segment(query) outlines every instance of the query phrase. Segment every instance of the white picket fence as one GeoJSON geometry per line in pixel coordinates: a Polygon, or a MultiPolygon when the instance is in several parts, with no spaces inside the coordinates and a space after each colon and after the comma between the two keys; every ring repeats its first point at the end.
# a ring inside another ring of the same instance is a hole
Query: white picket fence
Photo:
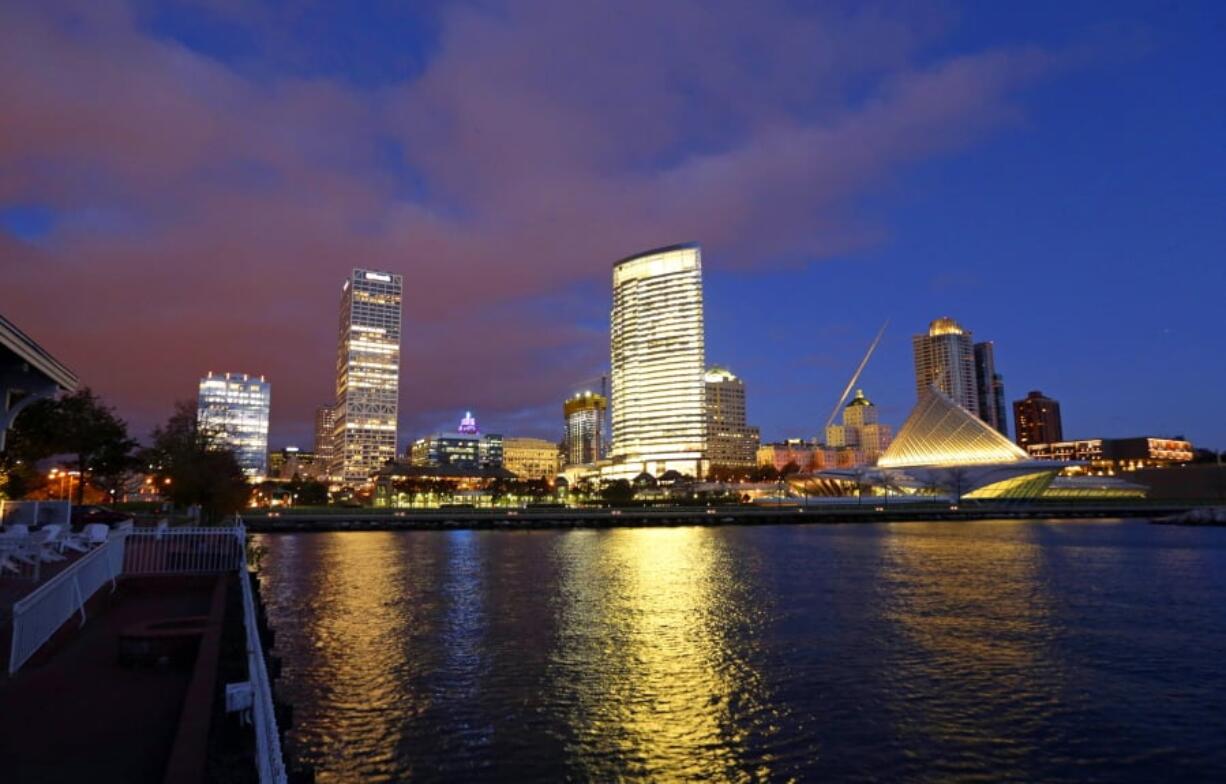
{"type": "Polygon", "coordinates": [[[76,614],[82,624],[86,621],[86,602],[109,582],[113,591],[120,576],[140,576],[238,573],[242,593],[248,672],[253,694],[252,721],[256,739],[256,763],[261,784],[285,784],[286,774],[269,679],[260,637],[254,597],[247,571],[245,527],[240,524],[233,527],[215,528],[132,529],[113,532],[105,543],[87,553],[14,605],[9,670],[12,675],[76,614]]]}
{"type": "Polygon", "coordinates": [[[12,635],[8,673],[13,674],[40,648],[45,644],[62,625],[79,612],[82,625],[86,621],[85,602],[109,582],[113,591],[123,568],[125,536],[116,536],[108,539],[105,543],[83,555],[68,568],[53,577],[13,605],[12,635]]]}

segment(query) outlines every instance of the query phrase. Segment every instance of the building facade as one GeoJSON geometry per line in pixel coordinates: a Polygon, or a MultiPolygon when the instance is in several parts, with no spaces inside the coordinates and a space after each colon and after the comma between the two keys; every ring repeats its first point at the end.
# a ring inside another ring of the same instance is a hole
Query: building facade
{"type": "Polygon", "coordinates": [[[295,446],[288,446],[283,449],[269,453],[269,477],[284,480],[291,480],[296,476],[302,479],[309,479],[316,478],[318,474],[318,468],[316,464],[317,455],[309,451],[304,451],[295,446]]]}
{"type": "Polygon", "coordinates": [[[975,369],[975,356],[971,334],[951,318],[943,317],[932,321],[926,334],[916,335],[912,337],[917,398],[922,400],[930,388],[935,387],[960,406],[977,415],[980,410],[977,379],[975,369]]]}
{"type": "Polygon", "coordinates": [[[701,251],[695,243],[661,248],[617,261],[613,269],[613,307],[611,315],[612,441],[610,476],[635,476],[643,471],[656,476],[670,469],[698,477],[704,473],[707,444],[704,326],[701,251]]]}
{"type": "Polygon", "coordinates": [[[1192,443],[1184,439],[1153,437],[1135,437],[1108,439],[1101,438],[1047,443],[1026,444],[1026,450],[1031,458],[1039,460],[1077,461],[1086,463],[1089,473],[1110,475],[1114,473],[1132,471],[1144,468],[1160,468],[1189,463],[1195,458],[1192,443]]]}
{"type": "Polygon", "coordinates": [[[198,393],[197,424],[201,431],[209,434],[217,445],[233,451],[244,473],[250,480],[257,481],[268,476],[268,435],[270,404],[270,384],[263,378],[237,373],[216,374],[210,371],[199,383],[198,393]]]}
{"type": "Polygon", "coordinates": [[[1008,436],[1008,428],[1003,377],[996,370],[994,354],[994,344],[990,341],[974,343],[973,349],[978,400],[978,414],[981,419],[1003,435],[1008,436]]]}
{"type": "Polygon", "coordinates": [[[336,382],[337,396],[333,424],[332,454],[329,472],[334,478],[349,483],[366,483],[381,466],[396,457],[402,312],[402,277],[397,274],[355,268],[343,285],[340,312],[336,382]]]}
{"type": "Polygon", "coordinates": [[[335,405],[326,405],[316,408],[314,435],[315,472],[316,476],[322,479],[328,476],[334,457],[333,443],[335,424],[335,405]]]}
{"type": "Polygon", "coordinates": [[[508,437],[502,442],[503,467],[522,479],[546,479],[552,482],[560,472],[560,451],[557,444],[543,439],[533,438],[518,438],[508,437]]]}
{"type": "Polygon", "coordinates": [[[842,424],[833,424],[826,429],[826,446],[835,449],[856,450],[852,457],[852,465],[865,464],[872,465],[889,446],[892,438],[892,428],[879,422],[877,407],[866,398],[861,390],[857,390],[852,400],[845,406],[842,417],[842,424]]]}
{"type": "Polygon", "coordinates": [[[784,442],[759,445],[756,461],[760,466],[771,466],[780,472],[794,465],[799,472],[807,472],[824,466],[823,450],[816,448],[800,439],[790,439],[784,442]]]}
{"type": "Polygon", "coordinates": [[[704,378],[706,393],[707,427],[707,458],[711,468],[753,468],[757,462],[757,452],[760,440],[758,428],[747,425],[746,404],[746,395],[743,381],[723,367],[708,368],[704,378]]]}
{"type": "Polygon", "coordinates": [[[502,468],[504,460],[504,444],[501,434],[481,434],[476,421],[471,412],[466,412],[455,433],[438,433],[415,440],[407,450],[411,466],[420,467],[452,467],[468,469],[485,469],[502,468]]]}
{"type": "Polygon", "coordinates": [[[593,465],[605,455],[605,419],[607,408],[607,398],[592,391],[583,391],[566,400],[563,405],[565,431],[563,443],[564,463],[569,466],[586,465],[593,465]]]}
{"type": "Polygon", "coordinates": [[[1062,421],[1059,402],[1047,397],[1037,390],[1032,390],[1025,399],[1013,401],[1015,439],[1017,444],[1023,448],[1027,448],[1032,444],[1063,442],[1062,421]]]}

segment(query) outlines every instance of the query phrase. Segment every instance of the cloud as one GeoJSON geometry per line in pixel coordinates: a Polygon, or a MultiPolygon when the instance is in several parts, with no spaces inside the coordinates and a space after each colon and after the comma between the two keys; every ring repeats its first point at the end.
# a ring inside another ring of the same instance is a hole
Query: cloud
{"type": "MultiPolygon", "coordinates": [[[[433,424],[449,406],[475,408],[491,426],[560,401],[576,379],[597,375],[607,356],[605,289],[610,261],[642,248],[689,239],[702,241],[711,266],[746,269],[814,261],[879,241],[884,229],[857,207],[861,198],[917,161],[955,151],[1019,116],[1016,93],[1059,63],[1055,54],[1023,46],[947,55],[932,54],[953,20],[930,9],[885,10],[862,3],[803,13],[784,3],[682,2],[459,4],[438,10],[438,38],[424,70],[406,81],[359,87],[338,73],[314,79],[278,70],[274,56],[256,72],[150,31],[140,14],[117,2],[0,8],[0,106],[0,206],[42,204],[57,217],[35,246],[0,234],[4,310],[72,366],[142,429],[159,420],[207,369],[263,373],[273,382],[275,435],[307,439],[312,408],[330,399],[339,285],[352,265],[402,271],[407,286],[402,419],[406,438],[433,424]]],[[[270,25],[266,13],[230,21],[270,25]]],[[[544,421],[535,435],[556,435],[544,421]]]]}

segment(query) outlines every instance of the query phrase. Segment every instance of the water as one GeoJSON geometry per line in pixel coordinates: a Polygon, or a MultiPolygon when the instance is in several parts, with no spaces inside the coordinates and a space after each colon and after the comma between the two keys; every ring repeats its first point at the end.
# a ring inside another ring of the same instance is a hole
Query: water
{"type": "Polygon", "coordinates": [[[262,587],[284,665],[280,689],[296,708],[289,753],[316,768],[318,781],[707,779],[1115,781],[1226,780],[1226,530],[1154,526],[1141,522],[1002,522],[640,529],[594,531],[333,533],[265,535],[262,587]]]}

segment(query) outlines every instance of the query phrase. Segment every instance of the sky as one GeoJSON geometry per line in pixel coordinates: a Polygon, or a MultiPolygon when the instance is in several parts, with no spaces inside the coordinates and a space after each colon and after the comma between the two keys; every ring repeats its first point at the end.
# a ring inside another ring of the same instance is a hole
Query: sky
{"type": "Polygon", "coordinates": [[[1066,438],[1182,434],[1198,444],[1226,450],[1226,351],[1223,347],[1226,212],[1226,4],[1214,2],[821,3],[709,0],[658,2],[152,2],[19,0],[0,4],[0,310],[104,396],[142,437],[211,370],[264,374],[272,384],[271,446],[311,444],[313,409],[332,400],[340,286],[353,266],[401,272],[406,284],[399,441],[454,426],[471,409],[488,432],[558,439],[562,399],[607,368],[612,261],[652,247],[694,240],[703,246],[708,363],[726,365],[745,380],[750,418],[767,440],[816,435],[880,324],[890,327],[859,385],[897,427],[915,402],[910,337],[938,316],[953,316],[979,340],[992,340],[1010,401],[1035,388],[1062,402],[1066,438]]]}

